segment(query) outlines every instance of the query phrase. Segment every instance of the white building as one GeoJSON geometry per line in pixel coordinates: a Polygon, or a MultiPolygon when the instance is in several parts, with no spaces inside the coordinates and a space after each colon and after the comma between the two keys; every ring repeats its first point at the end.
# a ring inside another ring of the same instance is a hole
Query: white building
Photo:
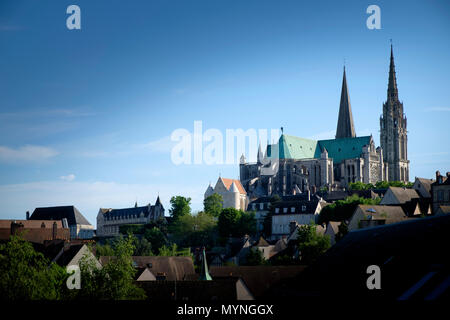
{"type": "Polygon", "coordinates": [[[233,208],[245,211],[248,205],[248,199],[247,194],[240,181],[235,179],[230,179],[219,177],[216,184],[213,189],[210,183],[204,195],[205,199],[215,193],[221,195],[223,199],[223,208],[233,208]]]}

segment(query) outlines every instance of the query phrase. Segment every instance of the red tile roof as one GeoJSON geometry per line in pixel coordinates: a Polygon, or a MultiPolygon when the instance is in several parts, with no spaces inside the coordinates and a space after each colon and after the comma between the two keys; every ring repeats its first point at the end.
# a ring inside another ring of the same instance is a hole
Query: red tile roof
{"type": "Polygon", "coordinates": [[[234,182],[236,186],[241,194],[246,194],[246,192],[239,180],[235,179],[221,178],[226,188],[229,190],[233,182],[234,182]]]}

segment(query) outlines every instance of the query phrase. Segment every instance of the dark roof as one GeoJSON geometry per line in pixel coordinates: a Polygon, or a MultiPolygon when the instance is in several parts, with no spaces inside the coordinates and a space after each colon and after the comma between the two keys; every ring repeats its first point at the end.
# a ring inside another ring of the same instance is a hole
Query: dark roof
{"type": "MultiPolygon", "coordinates": [[[[175,280],[179,281],[184,279],[186,275],[195,274],[193,262],[190,257],[176,257],[154,256],[133,256],[132,258],[135,264],[136,268],[148,268],[155,276],[159,273],[163,273],[166,275],[166,279],[170,281],[175,280]]],[[[110,261],[112,257],[103,256],[99,258],[102,266],[110,261]]]]}
{"type": "Polygon", "coordinates": [[[62,266],[67,266],[68,264],[75,256],[81,249],[84,245],[85,244],[77,244],[73,245],[70,245],[66,247],[65,246],[63,253],[57,258],[56,263],[62,266]]]}
{"type": "MultiPolygon", "coordinates": [[[[450,264],[450,244],[448,240],[448,231],[450,227],[450,214],[430,217],[414,219],[398,223],[351,231],[332,247],[313,264],[304,271],[300,276],[285,282],[276,287],[266,297],[277,299],[296,299],[307,296],[319,296],[323,299],[341,297],[347,299],[368,299],[373,303],[375,298],[396,300],[431,272],[436,272],[431,282],[416,292],[413,296],[425,298],[441,283],[449,276],[450,264]],[[381,268],[382,290],[368,290],[366,284],[368,278],[367,267],[375,264],[381,268]]],[[[449,296],[449,287],[442,293],[449,296]]]]}
{"type": "Polygon", "coordinates": [[[91,225],[83,215],[79,211],[76,207],[72,206],[57,206],[55,207],[48,207],[36,208],[33,213],[30,217],[30,220],[61,220],[66,218],[69,225],[74,225],[78,224],[85,225],[91,225]]]}
{"type": "Polygon", "coordinates": [[[254,297],[257,299],[263,295],[271,286],[277,283],[281,280],[291,278],[301,273],[305,268],[305,266],[211,266],[210,273],[214,280],[221,277],[230,276],[242,278],[244,282],[254,297]]]}

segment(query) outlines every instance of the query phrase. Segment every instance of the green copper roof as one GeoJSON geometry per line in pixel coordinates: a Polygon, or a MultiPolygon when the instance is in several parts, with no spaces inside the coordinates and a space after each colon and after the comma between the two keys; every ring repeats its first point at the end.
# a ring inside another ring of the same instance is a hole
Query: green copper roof
{"type": "Polygon", "coordinates": [[[281,135],[279,142],[279,153],[280,151],[279,158],[282,159],[302,159],[315,158],[315,156],[317,145],[317,141],[286,135],[281,135]]]}
{"type": "Polygon", "coordinates": [[[347,159],[359,158],[362,152],[362,148],[370,143],[371,136],[364,136],[362,137],[346,138],[323,140],[318,141],[321,149],[326,148],[328,152],[328,157],[333,159],[333,163],[340,163],[342,160],[347,159]]]}
{"type": "Polygon", "coordinates": [[[370,142],[371,136],[367,136],[350,138],[345,138],[325,140],[321,140],[317,141],[288,135],[282,135],[279,140],[278,144],[272,145],[268,145],[267,152],[268,157],[273,157],[277,156],[272,154],[273,149],[279,146],[279,159],[305,159],[320,158],[323,149],[326,148],[328,152],[328,157],[333,159],[334,163],[339,163],[343,160],[357,158],[361,155],[363,146],[368,145],[370,142]]]}

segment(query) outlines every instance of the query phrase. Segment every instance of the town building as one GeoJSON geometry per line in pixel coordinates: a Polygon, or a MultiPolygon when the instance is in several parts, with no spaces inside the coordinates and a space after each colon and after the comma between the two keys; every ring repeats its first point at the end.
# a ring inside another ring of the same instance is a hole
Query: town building
{"type": "Polygon", "coordinates": [[[406,118],[403,113],[403,105],[398,99],[398,93],[393,54],[391,45],[391,54],[388,89],[388,99],[383,108],[383,115],[380,120],[381,139],[382,143],[381,147],[375,147],[373,136],[365,136],[357,137],[355,132],[345,69],[344,70],[338,121],[335,139],[323,140],[315,140],[286,135],[283,131],[277,143],[268,145],[264,154],[259,147],[256,163],[247,162],[245,156],[240,157],[240,180],[250,199],[276,194],[281,195],[288,195],[309,190],[314,193],[320,189],[333,190],[342,190],[347,188],[351,182],[375,183],[379,181],[408,181],[409,175],[409,160],[407,160],[407,143],[406,118]],[[386,149],[388,154],[384,154],[386,149]]]}
{"type": "Polygon", "coordinates": [[[404,221],[409,219],[408,218],[401,206],[394,206],[372,205],[358,205],[349,221],[348,226],[348,231],[349,231],[382,225],[395,223],[404,221]]]}
{"type": "Polygon", "coordinates": [[[105,208],[100,208],[97,217],[97,237],[113,237],[119,235],[119,227],[123,225],[132,224],[147,224],[151,222],[155,222],[161,219],[164,219],[165,210],[158,195],[155,205],[138,206],[136,202],[135,207],[119,209],[105,208]]]}
{"type": "Polygon", "coordinates": [[[70,231],[70,239],[90,239],[94,237],[94,232],[95,228],[89,222],[81,213],[75,206],[56,206],[54,207],[46,207],[36,208],[31,216],[29,216],[29,212],[27,212],[27,220],[53,220],[60,221],[66,218],[70,231]]]}
{"type": "Polygon", "coordinates": [[[244,211],[247,209],[248,201],[247,193],[243,187],[240,181],[235,179],[230,179],[219,177],[214,188],[210,185],[208,186],[204,196],[205,199],[215,193],[222,196],[223,202],[222,204],[223,208],[233,208],[244,211]]]}
{"type": "Polygon", "coordinates": [[[443,207],[450,206],[450,172],[446,172],[446,176],[442,176],[438,170],[436,173],[436,181],[431,184],[432,209],[432,213],[435,214],[439,211],[440,212],[445,212],[445,208],[440,209],[438,208],[443,207]]]}
{"type": "Polygon", "coordinates": [[[12,235],[20,235],[25,240],[34,243],[42,244],[45,242],[57,240],[70,240],[70,232],[67,224],[67,220],[0,220],[0,240],[4,241],[8,241],[12,235]]]}

